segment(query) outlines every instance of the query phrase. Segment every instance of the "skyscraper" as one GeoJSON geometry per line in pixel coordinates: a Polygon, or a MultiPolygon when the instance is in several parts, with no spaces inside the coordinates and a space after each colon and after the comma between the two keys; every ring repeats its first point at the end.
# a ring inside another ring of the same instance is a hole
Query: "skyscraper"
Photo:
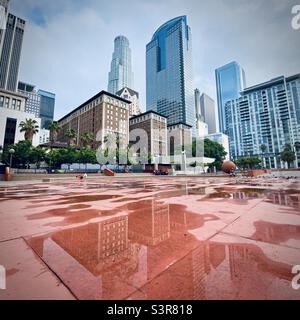
{"type": "Polygon", "coordinates": [[[133,77],[131,57],[131,50],[129,46],[129,40],[124,36],[117,36],[114,41],[114,50],[112,58],[111,67],[109,74],[108,88],[108,92],[114,94],[125,87],[129,87],[129,88],[133,89],[133,77]]]}
{"type": "Polygon", "coordinates": [[[41,129],[47,129],[50,123],[53,122],[55,103],[55,94],[42,90],[36,90],[35,86],[24,82],[18,82],[18,92],[27,98],[25,106],[25,112],[33,114],[38,118],[41,118],[41,129]]]}
{"type": "Polygon", "coordinates": [[[217,98],[219,118],[219,126],[220,132],[226,133],[225,110],[225,104],[227,101],[236,99],[240,97],[240,92],[244,89],[246,85],[245,72],[237,62],[232,62],[226,65],[219,68],[215,71],[216,79],[217,98]]]}
{"type": "Polygon", "coordinates": [[[151,40],[147,45],[146,50],[146,98],[147,110],[154,110],[168,118],[168,125],[180,123],[185,123],[193,127],[193,132],[195,135],[195,112],[193,79],[192,58],[191,30],[187,23],[187,16],[180,16],[163,24],[154,34],[151,40]]]}
{"type": "Polygon", "coordinates": [[[7,19],[6,29],[4,35],[3,43],[1,52],[0,65],[0,88],[2,88],[11,91],[16,91],[17,87],[19,68],[22,46],[25,27],[25,21],[9,13],[7,19]]]}
{"type": "Polygon", "coordinates": [[[208,125],[208,134],[212,134],[217,132],[216,125],[216,118],[215,105],[215,101],[205,93],[202,93],[201,97],[200,98],[200,102],[201,114],[204,118],[204,122],[208,125]]]}
{"type": "Polygon", "coordinates": [[[1,55],[1,54],[3,43],[6,26],[8,13],[9,1],[10,0],[0,0],[0,57],[1,55]]]}
{"type": "Polygon", "coordinates": [[[40,117],[40,97],[35,89],[35,86],[27,83],[22,82],[18,82],[18,92],[27,97],[26,103],[25,106],[25,112],[27,112],[33,114],[37,117],[40,117]]]}
{"type": "Polygon", "coordinates": [[[38,90],[38,94],[40,98],[40,113],[39,117],[41,118],[41,128],[46,129],[48,129],[49,125],[53,122],[54,115],[55,101],[55,94],[42,90],[38,90]]]}
{"type": "MultiPolygon", "coordinates": [[[[246,89],[242,92],[242,96],[238,99],[227,102],[225,107],[226,123],[230,140],[230,153],[233,159],[246,156],[258,156],[264,158],[264,163],[267,167],[276,168],[283,168],[285,164],[281,163],[280,154],[286,144],[290,144],[293,149],[296,142],[300,142],[300,74],[286,78],[282,76],[269,81],[246,89]]],[[[295,166],[300,166],[300,151],[295,149],[297,156],[295,166]]]]}
{"type": "Polygon", "coordinates": [[[205,122],[204,116],[201,110],[200,101],[200,91],[199,89],[195,89],[194,93],[195,99],[195,103],[196,121],[196,136],[199,137],[205,137],[208,133],[208,126],[205,122]]]}

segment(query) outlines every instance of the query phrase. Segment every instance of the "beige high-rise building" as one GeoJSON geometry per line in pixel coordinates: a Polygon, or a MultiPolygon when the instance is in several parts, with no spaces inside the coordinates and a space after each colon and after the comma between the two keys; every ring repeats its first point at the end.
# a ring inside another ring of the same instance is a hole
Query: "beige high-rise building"
{"type": "Polygon", "coordinates": [[[129,110],[130,116],[133,116],[141,114],[139,98],[139,93],[127,87],[124,87],[115,94],[127,100],[131,101],[131,105],[129,106],[129,110]]]}

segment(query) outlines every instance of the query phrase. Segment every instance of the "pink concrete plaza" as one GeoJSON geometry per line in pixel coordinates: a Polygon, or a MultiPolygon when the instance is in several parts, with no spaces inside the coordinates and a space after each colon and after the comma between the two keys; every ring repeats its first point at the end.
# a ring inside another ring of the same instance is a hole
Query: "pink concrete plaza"
{"type": "Polygon", "coordinates": [[[73,180],[47,183],[0,185],[0,263],[6,270],[6,290],[0,290],[0,299],[98,299],[102,300],[123,299],[135,300],[150,299],[166,300],[173,299],[300,299],[300,290],[294,290],[291,284],[294,276],[291,269],[300,263],[300,180],[275,179],[158,177],[88,179],[84,182],[73,180]]]}

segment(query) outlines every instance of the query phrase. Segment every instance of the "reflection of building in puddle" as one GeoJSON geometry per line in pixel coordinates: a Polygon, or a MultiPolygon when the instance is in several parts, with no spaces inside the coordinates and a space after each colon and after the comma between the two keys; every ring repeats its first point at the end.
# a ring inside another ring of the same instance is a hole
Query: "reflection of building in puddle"
{"type": "Polygon", "coordinates": [[[203,300],[207,298],[207,292],[209,288],[208,275],[224,261],[225,257],[225,247],[217,244],[210,244],[206,242],[202,242],[193,250],[182,259],[179,260],[143,289],[148,299],[166,299],[203,300]]]}
{"type": "Polygon", "coordinates": [[[158,244],[166,240],[170,237],[170,226],[169,205],[158,201],[154,199],[149,200],[138,202],[136,207],[130,212],[129,219],[129,238],[133,241],[141,244],[153,246],[158,244]]]}
{"type": "Polygon", "coordinates": [[[193,188],[189,188],[188,191],[188,195],[205,195],[206,193],[206,187],[191,187],[193,188]]]}
{"type": "MultiPolygon", "coordinates": [[[[291,266],[285,263],[274,261],[266,256],[260,248],[254,245],[242,244],[234,244],[202,243],[198,248],[191,253],[192,266],[188,266],[189,258],[186,258],[186,264],[184,268],[188,277],[193,283],[193,291],[188,296],[189,299],[213,299],[226,298],[224,294],[228,295],[227,298],[248,297],[254,298],[267,297],[274,293],[280,297],[281,294],[287,294],[291,296],[297,296],[297,293],[289,287],[290,282],[292,277],[291,272],[291,266]],[[286,290],[287,287],[289,291],[281,293],[281,289],[276,293],[279,288],[286,290]]],[[[182,291],[185,292],[191,287],[187,281],[182,283],[182,291]]]]}
{"type": "Polygon", "coordinates": [[[193,293],[191,298],[195,300],[204,300],[206,296],[206,277],[210,270],[210,267],[208,258],[208,245],[204,243],[197,248],[192,252],[192,260],[191,271],[193,287],[193,293]]]}
{"type": "Polygon", "coordinates": [[[260,248],[254,245],[232,244],[228,245],[230,274],[232,283],[236,289],[247,286],[259,288],[262,290],[268,291],[271,284],[276,286],[275,279],[291,280],[291,266],[283,263],[274,261],[267,257],[260,248]]]}
{"type": "Polygon", "coordinates": [[[121,263],[132,264],[136,264],[139,247],[129,242],[128,237],[128,216],[121,216],[98,223],[91,224],[73,229],[68,229],[55,233],[52,238],[57,244],[88,269],[93,275],[98,275],[103,271],[111,269],[113,266],[117,266],[121,263]]]}
{"type": "Polygon", "coordinates": [[[298,225],[279,224],[263,221],[258,221],[254,223],[256,231],[250,238],[260,241],[271,243],[280,244],[285,242],[291,239],[296,240],[300,240],[300,226],[298,225]]]}
{"type": "Polygon", "coordinates": [[[268,195],[268,199],[272,201],[272,203],[284,206],[291,206],[300,208],[300,194],[289,194],[282,192],[283,193],[277,192],[270,192],[268,195]]]}

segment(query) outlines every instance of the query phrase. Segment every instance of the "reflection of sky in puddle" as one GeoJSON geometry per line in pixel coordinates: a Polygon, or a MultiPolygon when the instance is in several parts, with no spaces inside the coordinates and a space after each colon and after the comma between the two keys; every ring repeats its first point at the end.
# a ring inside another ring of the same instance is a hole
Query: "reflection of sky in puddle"
{"type": "Polygon", "coordinates": [[[231,199],[237,201],[243,201],[247,202],[248,200],[257,199],[263,199],[272,203],[284,206],[300,207],[300,190],[285,190],[277,191],[269,189],[247,188],[234,189],[228,188],[215,188],[216,191],[208,194],[205,200],[210,199],[231,199]]]}

